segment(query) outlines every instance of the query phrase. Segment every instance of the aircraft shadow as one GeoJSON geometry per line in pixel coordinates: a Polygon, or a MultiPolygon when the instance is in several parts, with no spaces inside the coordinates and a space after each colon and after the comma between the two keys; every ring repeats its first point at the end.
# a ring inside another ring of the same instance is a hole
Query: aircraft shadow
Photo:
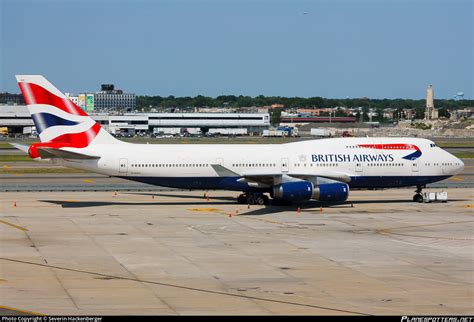
{"type": "MultiPolygon", "coordinates": [[[[207,200],[202,196],[194,196],[182,195],[172,194],[152,193],[128,192],[126,193],[122,193],[120,194],[141,195],[145,196],[166,197],[175,198],[188,199],[200,199],[207,200]]],[[[210,194],[209,199],[210,201],[214,200],[231,201],[236,201],[236,197],[212,196],[213,195],[211,195],[210,194]]]]}
{"type": "MultiPolygon", "coordinates": [[[[400,200],[358,200],[346,202],[349,204],[367,204],[392,203],[414,203],[412,200],[408,199],[404,199],[400,200]]],[[[449,199],[448,202],[461,201],[470,201],[467,199],[449,199]]]]}
{"type": "Polygon", "coordinates": [[[236,203],[234,202],[213,202],[209,201],[195,202],[122,202],[82,201],[74,201],[52,200],[38,200],[41,202],[49,203],[59,205],[63,208],[85,208],[90,207],[113,206],[161,206],[165,205],[170,206],[181,206],[186,205],[192,206],[215,205],[231,205],[236,203]]]}
{"type": "MultiPolygon", "coordinates": [[[[235,198],[226,198],[224,197],[221,199],[229,201],[213,201],[212,198],[208,201],[196,201],[158,202],[142,202],[108,201],[78,201],[56,200],[37,200],[41,202],[59,205],[63,208],[82,208],[108,206],[126,206],[130,207],[137,206],[200,206],[223,205],[240,206],[236,203],[235,198]]],[[[300,208],[301,211],[306,210],[311,210],[318,211],[322,208],[337,208],[346,209],[351,208],[355,205],[360,204],[378,204],[382,203],[389,204],[394,204],[413,203],[413,201],[404,199],[402,200],[359,200],[347,202],[339,204],[325,204],[315,201],[311,201],[304,203],[288,205],[278,205],[270,204],[263,207],[240,214],[240,216],[254,216],[267,215],[290,211],[295,212],[300,208]]],[[[452,199],[449,201],[470,201],[467,199],[452,199]]],[[[258,206],[250,206],[251,209],[258,206]]],[[[171,195],[162,195],[166,197],[171,195]]]]}
{"type": "MultiPolygon", "coordinates": [[[[311,210],[315,212],[319,211],[322,207],[324,212],[324,208],[335,208],[346,209],[351,208],[355,205],[360,204],[378,204],[382,203],[387,204],[411,204],[415,202],[407,199],[400,200],[365,200],[347,201],[343,203],[339,204],[326,204],[315,201],[310,201],[305,203],[289,205],[268,205],[263,208],[261,208],[244,213],[239,216],[257,216],[274,214],[289,211],[294,212],[298,211],[298,207],[302,211],[306,211],[311,210]]],[[[470,201],[467,199],[452,199],[449,201],[470,201]]]]}

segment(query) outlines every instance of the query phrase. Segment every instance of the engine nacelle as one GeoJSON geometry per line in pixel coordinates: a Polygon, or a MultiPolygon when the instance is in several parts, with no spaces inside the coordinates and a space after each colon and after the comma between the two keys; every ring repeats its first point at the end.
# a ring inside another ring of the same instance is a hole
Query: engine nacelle
{"type": "Polygon", "coordinates": [[[313,193],[313,183],[306,181],[299,181],[295,182],[289,182],[273,186],[273,197],[287,201],[306,201],[312,199],[313,193]]]}
{"type": "Polygon", "coordinates": [[[317,186],[314,190],[313,195],[316,200],[329,203],[333,203],[342,202],[348,199],[349,191],[349,186],[345,183],[328,183],[326,184],[321,184],[317,186]]]}
{"type": "Polygon", "coordinates": [[[321,184],[315,187],[314,187],[312,183],[307,181],[299,181],[295,182],[289,182],[273,186],[273,197],[276,198],[287,201],[293,201],[297,202],[302,201],[306,201],[313,199],[324,202],[331,203],[343,202],[348,198],[349,192],[349,186],[344,183],[333,183],[321,184]]]}

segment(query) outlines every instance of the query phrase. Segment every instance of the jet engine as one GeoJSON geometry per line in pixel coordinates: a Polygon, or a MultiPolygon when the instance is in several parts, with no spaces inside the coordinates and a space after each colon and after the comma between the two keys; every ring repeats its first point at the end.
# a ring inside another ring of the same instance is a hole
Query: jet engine
{"type": "Polygon", "coordinates": [[[273,186],[273,197],[279,199],[291,202],[291,201],[298,202],[313,199],[323,202],[332,203],[343,202],[348,198],[349,192],[349,186],[345,183],[327,183],[314,186],[311,182],[305,181],[298,181],[294,182],[288,182],[273,186]]]}

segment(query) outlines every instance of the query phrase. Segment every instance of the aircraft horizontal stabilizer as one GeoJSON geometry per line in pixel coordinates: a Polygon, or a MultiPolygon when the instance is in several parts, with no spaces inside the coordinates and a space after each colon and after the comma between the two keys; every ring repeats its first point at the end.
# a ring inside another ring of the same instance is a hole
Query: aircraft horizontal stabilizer
{"type": "Polygon", "coordinates": [[[24,151],[22,152],[28,153],[29,147],[30,146],[26,145],[15,143],[10,143],[10,145],[11,145],[19,150],[24,151]]]}
{"type": "Polygon", "coordinates": [[[60,158],[67,159],[77,159],[84,160],[98,159],[101,157],[97,156],[93,156],[75,152],[64,150],[52,148],[43,147],[39,147],[38,150],[39,154],[42,159],[60,158]]]}

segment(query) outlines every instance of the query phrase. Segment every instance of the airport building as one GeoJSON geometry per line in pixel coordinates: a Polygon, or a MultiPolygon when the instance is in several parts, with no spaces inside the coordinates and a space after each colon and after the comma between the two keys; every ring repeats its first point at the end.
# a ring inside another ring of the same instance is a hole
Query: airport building
{"type": "Polygon", "coordinates": [[[434,93],[433,86],[429,85],[426,96],[426,103],[425,116],[425,120],[431,120],[438,119],[438,111],[434,106],[434,93]]]}
{"type": "MultiPolygon", "coordinates": [[[[90,116],[108,131],[114,134],[125,133],[133,134],[137,133],[148,134],[156,133],[173,134],[186,132],[193,133],[201,133],[242,134],[259,135],[270,126],[270,118],[268,113],[157,113],[128,113],[120,114],[98,113],[91,113],[90,116]],[[245,129],[245,131],[237,131],[237,129],[245,129]]],[[[7,127],[9,133],[18,134],[27,134],[32,132],[34,125],[29,112],[25,105],[0,105],[0,127],[7,127]]]]}
{"type": "Polygon", "coordinates": [[[19,134],[26,134],[31,133],[32,127],[34,127],[34,124],[26,105],[0,105],[0,128],[7,128],[8,133],[19,134]]]}
{"type": "Polygon", "coordinates": [[[0,92],[0,104],[5,104],[20,105],[24,105],[26,104],[24,98],[22,94],[15,94],[6,92],[2,92],[1,94],[0,92]]]}
{"type": "Polygon", "coordinates": [[[101,84],[101,91],[94,93],[94,109],[98,111],[109,111],[116,110],[125,112],[134,110],[136,105],[136,97],[134,93],[123,93],[123,90],[115,89],[113,84],[101,84]]]}
{"type": "Polygon", "coordinates": [[[78,95],[68,93],[64,93],[67,97],[82,109],[88,113],[99,112],[125,112],[134,111],[136,104],[136,95],[133,93],[125,93],[119,89],[115,89],[114,84],[102,84],[100,91],[93,93],[82,93],[78,95]]]}

